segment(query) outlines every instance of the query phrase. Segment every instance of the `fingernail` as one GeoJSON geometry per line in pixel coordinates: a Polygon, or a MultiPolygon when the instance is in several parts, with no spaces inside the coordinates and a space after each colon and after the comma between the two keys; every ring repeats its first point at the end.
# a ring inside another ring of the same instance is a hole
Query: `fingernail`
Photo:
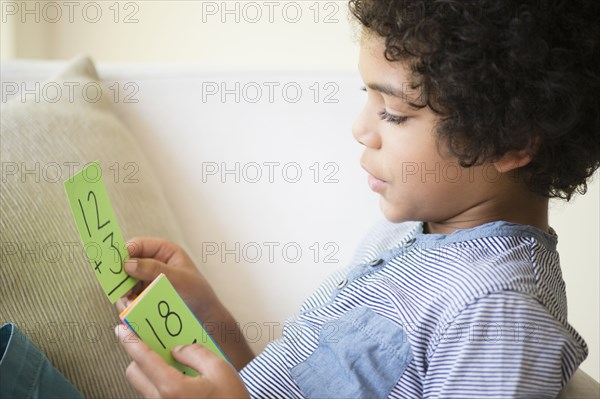
{"type": "Polygon", "coordinates": [[[125,262],[125,267],[126,271],[131,272],[135,272],[137,268],[138,262],[138,260],[136,259],[130,259],[125,262]]]}
{"type": "Polygon", "coordinates": [[[172,351],[175,352],[181,351],[180,350],[184,347],[180,345],[179,345],[177,346],[175,346],[172,351]]]}

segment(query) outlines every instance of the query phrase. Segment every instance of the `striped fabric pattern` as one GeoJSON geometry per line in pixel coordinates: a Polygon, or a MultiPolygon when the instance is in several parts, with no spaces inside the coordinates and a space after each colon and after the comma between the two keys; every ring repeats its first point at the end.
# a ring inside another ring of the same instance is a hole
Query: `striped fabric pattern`
{"type": "MultiPolygon", "coordinates": [[[[587,355],[588,349],[584,340],[567,321],[566,295],[556,248],[557,236],[533,227],[498,221],[444,235],[423,233],[423,224],[419,222],[391,223],[382,219],[363,240],[349,266],[333,274],[301,305],[299,313],[286,320],[282,338],[271,342],[240,374],[253,398],[300,398],[305,396],[289,371],[310,357],[318,347],[320,335],[328,324],[356,307],[366,307],[395,323],[408,337],[413,357],[387,397],[396,398],[554,398],[587,355]]],[[[350,350],[361,351],[361,341],[350,350]]],[[[346,375],[354,370],[338,370],[346,375]]],[[[376,368],[385,368],[387,364],[377,364],[376,368]]]]}

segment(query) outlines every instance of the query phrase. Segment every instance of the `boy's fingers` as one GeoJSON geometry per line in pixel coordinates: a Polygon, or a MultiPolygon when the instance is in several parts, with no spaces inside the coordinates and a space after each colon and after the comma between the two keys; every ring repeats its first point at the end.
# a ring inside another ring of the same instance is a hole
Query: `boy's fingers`
{"type": "Polygon", "coordinates": [[[216,374],[223,365],[228,366],[226,362],[205,347],[199,344],[194,344],[190,345],[180,346],[173,349],[172,354],[173,358],[177,361],[198,371],[202,375],[206,375],[210,376],[216,374]]]}
{"type": "Polygon", "coordinates": [[[149,380],[153,381],[155,385],[160,385],[161,381],[177,381],[182,375],[175,369],[167,364],[158,354],[153,351],[130,330],[123,325],[118,325],[115,330],[121,344],[132,359],[149,380]],[[136,339],[130,339],[133,335],[136,339]]]}
{"type": "Polygon", "coordinates": [[[154,259],[129,259],[124,264],[125,271],[131,276],[143,281],[152,281],[161,273],[169,274],[170,266],[154,259]]]}
{"type": "Polygon", "coordinates": [[[125,374],[127,379],[140,394],[145,398],[160,398],[160,395],[157,389],[141,370],[136,362],[131,362],[127,368],[125,374]]]}
{"type": "Polygon", "coordinates": [[[168,263],[171,258],[176,254],[179,249],[176,245],[166,240],[152,237],[136,237],[129,240],[125,244],[128,250],[130,257],[135,258],[153,258],[164,263],[168,263]]]}
{"type": "Polygon", "coordinates": [[[143,290],[146,286],[145,282],[141,281],[139,281],[124,295],[124,299],[126,299],[129,301],[131,301],[137,297],[143,290]]]}
{"type": "Polygon", "coordinates": [[[116,306],[119,313],[120,313],[124,310],[125,310],[129,303],[129,301],[123,298],[119,298],[116,302],[116,306]]]}

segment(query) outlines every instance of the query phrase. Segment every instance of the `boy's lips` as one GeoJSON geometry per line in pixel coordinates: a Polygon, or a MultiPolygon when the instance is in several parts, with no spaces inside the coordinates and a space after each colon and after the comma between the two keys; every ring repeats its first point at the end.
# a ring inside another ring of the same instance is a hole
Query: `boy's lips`
{"type": "Polygon", "coordinates": [[[372,174],[367,168],[362,165],[363,169],[368,173],[368,184],[371,189],[372,190],[376,192],[380,192],[384,189],[387,182],[385,181],[380,179],[372,174]]]}
{"type": "Polygon", "coordinates": [[[385,188],[386,182],[379,179],[370,174],[368,176],[368,184],[371,189],[372,190],[376,192],[381,192],[385,188]]]}

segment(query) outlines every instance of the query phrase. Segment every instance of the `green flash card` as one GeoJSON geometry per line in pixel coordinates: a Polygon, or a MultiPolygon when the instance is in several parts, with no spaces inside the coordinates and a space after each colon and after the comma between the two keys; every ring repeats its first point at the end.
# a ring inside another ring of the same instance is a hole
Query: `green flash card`
{"type": "Polygon", "coordinates": [[[123,263],[129,256],[125,243],[102,178],[102,172],[98,161],[89,164],[79,172],[63,182],[75,220],[81,238],[89,261],[106,295],[113,304],[136,284],[137,280],[127,274],[123,267],[123,263]]]}
{"type": "Polygon", "coordinates": [[[171,350],[178,345],[187,345],[195,343],[199,343],[228,362],[227,359],[176,291],[164,274],[160,274],[120,315],[121,320],[133,330],[141,340],[162,357],[166,362],[187,375],[194,376],[199,374],[194,370],[176,361],[171,354],[171,350]]]}

